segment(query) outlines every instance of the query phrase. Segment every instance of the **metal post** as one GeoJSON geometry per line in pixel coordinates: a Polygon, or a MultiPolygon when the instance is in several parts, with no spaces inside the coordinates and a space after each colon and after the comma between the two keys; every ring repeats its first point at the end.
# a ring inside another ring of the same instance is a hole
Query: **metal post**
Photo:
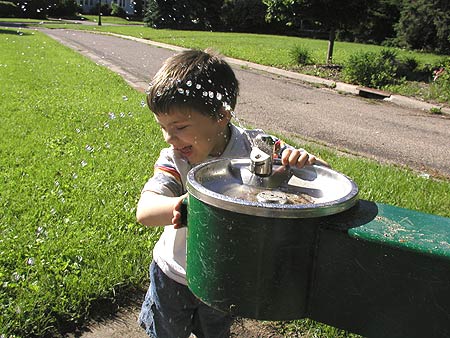
{"type": "Polygon", "coordinates": [[[101,20],[102,15],[101,11],[101,7],[102,5],[101,0],[99,0],[99,15],[98,22],[98,26],[101,26],[102,25],[101,20]]]}

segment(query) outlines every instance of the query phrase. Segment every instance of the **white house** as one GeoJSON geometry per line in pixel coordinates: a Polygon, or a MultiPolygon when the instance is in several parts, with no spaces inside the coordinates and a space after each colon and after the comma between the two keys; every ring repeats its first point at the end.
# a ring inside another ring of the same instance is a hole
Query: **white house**
{"type": "Polygon", "coordinates": [[[132,15],[134,12],[135,0],[76,0],[77,4],[81,6],[84,13],[89,13],[93,7],[94,9],[99,2],[103,5],[107,3],[110,7],[112,3],[116,3],[119,6],[124,9],[127,14],[132,15]]]}

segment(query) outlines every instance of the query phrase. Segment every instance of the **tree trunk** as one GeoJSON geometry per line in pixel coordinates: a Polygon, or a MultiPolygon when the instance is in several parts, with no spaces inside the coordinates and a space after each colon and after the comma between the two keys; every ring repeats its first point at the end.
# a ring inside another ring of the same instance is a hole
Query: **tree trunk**
{"type": "Polygon", "coordinates": [[[336,31],[334,27],[331,27],[329,33],[328,49],[327,54],[327,64],[331,64],[332,62],[333,53],[334,43],[335,39],[336,31]]]}

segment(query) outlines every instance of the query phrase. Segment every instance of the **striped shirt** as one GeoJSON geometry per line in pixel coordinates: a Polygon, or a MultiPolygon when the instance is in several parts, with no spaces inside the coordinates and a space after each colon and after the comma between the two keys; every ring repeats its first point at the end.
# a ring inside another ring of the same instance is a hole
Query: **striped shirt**
{"type": "MultiPolygon", "coordinates": [[[[187,174],[192,167],[187,161],[170,147],[162,150],[158,159],[155,164],[153,176],[148,181],[141,192],[150,191],[167,196],[174,197],[183,195],[186,191],[186,182],[187,174]]],[[[186,285],[186,228],[174,229],[173,225],[166,225],[164,230],[153,251],[153,258],[158,265],[167,276],[179,283],[186,285]]],[[[225,158],[236,158],[249,157],[251,150],[251,144],[249,140],[264,132],[261,130],[245,130],[230,123],[231,135],[230,139],[223,153],[220,157],[225,158]]]]}

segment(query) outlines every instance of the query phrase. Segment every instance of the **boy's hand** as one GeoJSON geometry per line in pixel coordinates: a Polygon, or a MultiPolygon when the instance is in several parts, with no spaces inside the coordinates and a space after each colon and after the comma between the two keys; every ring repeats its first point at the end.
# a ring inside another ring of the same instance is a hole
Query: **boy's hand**
{"type": "Polygon", "coordinates": [[[286,148],[283,152],[281,157],[281,161],[283,165],[288,165],[294,167],[301,168],[307,165],[318,164],[326,166],[330,166],[326,162],[319,159],[315,156],[303,150],[286,148]]]}
{"type": "Polygon", "coordinates": [[[182,224],[182,220],[181,207],[182,204],[184,199],[188,197],[188,195],[187,193],[181,196],[180,196],[174,206],[173,212],[172,225],[173,223],[175,229],[183,228],[182,227],[186,225],[184,224],[182,224]]]}

